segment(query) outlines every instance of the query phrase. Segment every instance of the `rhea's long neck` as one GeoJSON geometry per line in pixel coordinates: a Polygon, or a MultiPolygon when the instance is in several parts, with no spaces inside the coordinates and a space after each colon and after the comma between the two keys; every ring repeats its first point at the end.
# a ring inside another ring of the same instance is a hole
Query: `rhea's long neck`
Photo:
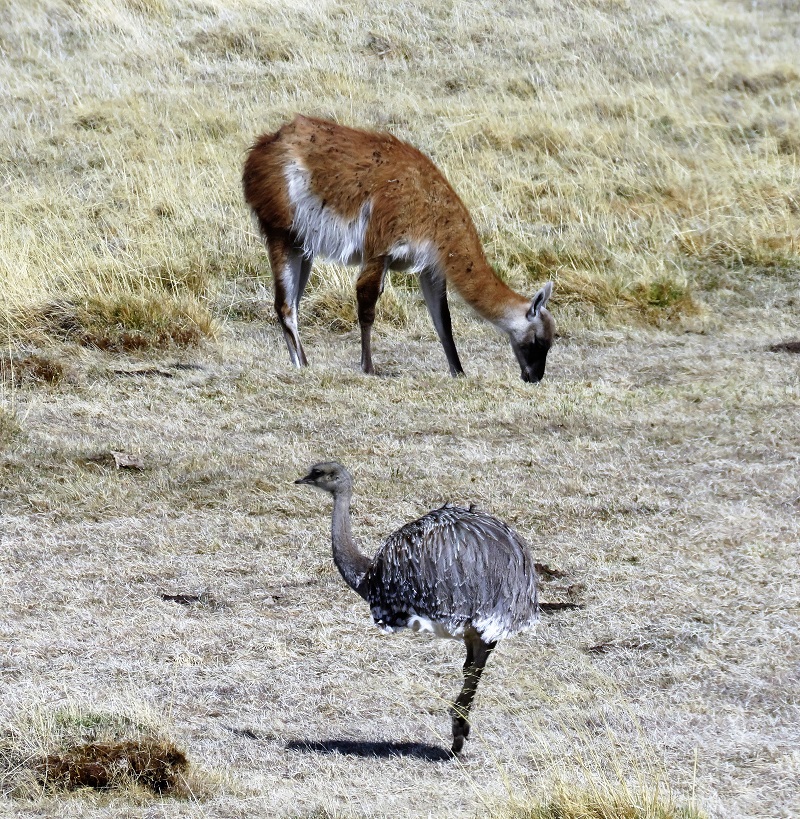
{"type": "Polygon", "coordinates": [[[366,595],[360,585],[371,563],[370,559],[359,550],[352,537],[350,512],[351,490],[346,490],[335,493],[332,521],[332,537],[333,557],[335,564],[346,583],[359,594],[366,599],[366,595]]]}

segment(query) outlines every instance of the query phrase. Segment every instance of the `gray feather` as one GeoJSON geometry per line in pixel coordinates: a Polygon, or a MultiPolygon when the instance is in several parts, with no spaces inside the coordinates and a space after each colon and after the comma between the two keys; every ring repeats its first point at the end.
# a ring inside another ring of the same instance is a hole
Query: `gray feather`
{"type": "Polygon", "coordinates": [[[525,543],[517,533],[500,520],[482,512],[446,505],[404,526],[390,536],[374,558],[361,584],[377,624],[391,630],[408,627],[415,618],[424,618],[454,637],[460,637],[468,627],[474,629],[489,643],[531,626],[537,620],[537,593],[534,563],[525,543]]]}

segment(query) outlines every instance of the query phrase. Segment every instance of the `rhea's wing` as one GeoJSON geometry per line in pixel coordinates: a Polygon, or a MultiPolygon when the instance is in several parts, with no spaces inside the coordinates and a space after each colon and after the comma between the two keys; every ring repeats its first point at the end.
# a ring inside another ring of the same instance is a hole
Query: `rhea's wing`
{"type": "Polygon", "coordinates": [[[376,556],[366,578],[369,599],[376,622],[393,627],[403,627],[410,616],[419,615],[446,626],[453,633],[471,624],[490,641],[525,628],[535,620],[537,607],[535,569],[526,545],[518,535],[502,522],[488,515],[446,505],[403,527],[390,536],[376,556]]]}

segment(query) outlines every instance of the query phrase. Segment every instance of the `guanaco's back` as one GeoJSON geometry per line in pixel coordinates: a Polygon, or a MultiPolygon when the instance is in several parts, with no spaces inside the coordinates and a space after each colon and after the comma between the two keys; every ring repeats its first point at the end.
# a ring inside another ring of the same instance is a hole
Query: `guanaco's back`
{"type": "Polygon", "coordinates": [[[369,132],[299,115],[276,132],[259,138],[249,152],[243,173],[244,194],[257,219],[268,248],[275,281],[275,306],[293,363],[298,366],[307,364],[298,333],[297,310],[315,255],[362,268],[356,285],[362,341],[362,369],[372,374],[371,333],[376,305],[388,268],[418,274],[425,299],[454,376],[463,372],[452,336],[446,289],[447,282],[481,315],[508,335],[526,381],[540,380],[554,330],[553,320],[545,306],[553,285],[547,283],[531,302],[504,285],[487,263],[476,230],[465,206],[436,166],[417,149],[389,134],[369,132]]]}

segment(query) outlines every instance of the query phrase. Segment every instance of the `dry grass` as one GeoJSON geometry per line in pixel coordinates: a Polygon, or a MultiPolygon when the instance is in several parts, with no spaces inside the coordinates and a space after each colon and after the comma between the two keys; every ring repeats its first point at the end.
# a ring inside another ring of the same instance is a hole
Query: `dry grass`
{"type": "MultiPolygon", "coordinates": [[[[83,350],[69,379],[47,388],[23,382],[13,397],[23,435],[12,437],[0,457],[4,610],[0,625],[9,651],[0,658],[2,717],[9,724],[35,702],[49,710],[78,695],[91,711],[117,713],[128,700],[168,719],[173,738],[211,782],[199,803],[162,803],[164,815],[236,816],[257,806],[276,816],[483,815],[549,804],[555,778],[578,797],[587,790],[671,794],[666,805],[699,805],[711,816],[792,816],[796,810],[798,596],[800,396],[795,355],[767,350],[772,341],[799,336],[797,315],[773,311],[758,343],[732,310],[728,330],[704,334],[575,330],[554,348],[549,376],[535,389],[520,382],[506,345],[459,308],[454,316],[469,376],[450,380],[434,333],[378,333],[374,355],[384,378],[357,374],[358,336],[309,327],[307,344],[313,367],[293,372],[273,328],[236,321],[219,343],[193,353],[201,369],[175,369],[169,355],[126,360],[102,351],[83,350]],[[587,608],[547,616],[536,633],[500,645],[479,692],[471,744],[462,762],[430,761],[425,746],[447,747],[447,701],[457,691],[462,649],[451,643],[376,631],[362,602],[344,587],[330,561],[327,503],[291,484],[313,461],[339,457],[356,475],[355,530],[368,551],[399,524],[443,502],[476,503],[508,520],[528,538],[539,561],[567,574],[543,581],[544,600],[580,600],[587,608]],[[135,453],[145,469],[126,472],[87,457],[108,450],[135,453]]],[[[113,805],[42,794],[29,809],[69,816],[111,816],[113,805]]],[[[125,803],[132,816],[146,815],[133,796],[125,803]]],[[[775,300],[766,289],[752,299],[775,300]]]]}
{"type": "Polygon", "coordinates": [[[114,788],[125,789],[139,786],[147,789],[158,795],[186,795],[183,776],[188,766],[185,754],[172,743],[148,739],[107,742],[89,742],[51,753],[36,764],[35,771],[43,787],[71,791],[88,788],[102,790],[114,788]]]}
{"type": "Polygon", "coordinates": [[[523,807],[516,811],[504,815],[510,818],[519,819],[704,819],[704,814],[696,809],[677,807],[656,794],[648,793],[631,793],[606,787],[590,791],[577,790],[574,786],[562,786],[553,797],[542,803],[523,807]]]}
{"type": "Polygon", "coordinates": [[[39,704],[11,719],[0,739],[0,792],[30,805],[73,791],[124,791],[129,797],[138,798],[155,795],[189,796],[192,792],[188,761],[184,752],[165,736],[162,727],[143,711],[132,715],[129,702],[116,712],[95,712],[73,702],[58,708],[45,710],[39,704]]]}
{"type": "Polygon", "coordinates": [[[14,413],[9,409],[4,406],[0,406],[0,446],[4,446],[9,443],[12,438],[19,434],[20,428],[14,413]]]}
{"type": "Polygon", "coordinates": [[[13,386],[19,384],[29,382],[40,384],[56,384],[62,381],[66,375],[68,367],[63,360],[52,355],[33,352],[14,355],[0,352],[0,382],[13,386]]]}
{"type": "Polygon", "coordinates": [[[67,341],[74,341],[82,345],[117,352],[127,352],[174,345],[195,347],[203,338],[216,336],[216,325],[206,309],[190,298],[170,299],[161,294],[150,293],[142,295],[127,294],[110,297],[91,296],[80,301],[55,303],[44,306],[35,317],[39,326],[52,336],[67,341]]]}
{"type": "Polygon", "coordinates": [[[795,817],[798,812],[798,730],[800,390],[797,373],[798,106],[797,11],[784,3],[693,2],[443,3],[278,2],[13,0],[0,11],[0,100],[6,113],[0,240],[0,578],[0,711],[4,816],[112,817],[371,816],[795,817]],[[301,316],[311,368],[294,372],[274,324],[266,259],[240,198],[240,167],[247,144],[297,110],[392,130],[435,157],[468,204],[499,272],[523,290],[554,278],[560,332],[542,384],[522,385],[507,344],[456,303],[453,323],[468,378],[452,380],[415,286],[395,277],[383,297],[373,343],[379,378],[360,376],[351,273],[319,264],[301,316]],[[458,763],[440,759],[448,735],[447,702],[458,688],[462,648],[410,635],[382,636],[331,566],[326,503],[291,484],[311,463],[334,456],[355,474],[354,528],[368,551],[398,525],[445,501],[477,504],[508,520],[530,541],[537,560],[565,573],[543,580],[543,599],[586,604],[545,618],[537,631],[499,646],[479,690],[468,753],[458,763]],[[199,777],[184,800],[157,797],[131,782],[100,794],[43,788],[35,768],[50,756],[146,738],[184,749],[199,777]]]}
{"type": "MultiPolygon", "coordinates": [[[[797,181],[800,75],[792,29],[797,12],[781,3],[760,4],[756,11],[736,2],[635,4],[576,1],[563,5],[477,1],[463,8],[428,2],[364,8],[359,2],[290,3],[148,2],[76,4],[57,0],[9,4],[3,13],[0,94],[7,114],[3,228],[0,243],[0,323],[14,338],[53,328],[47,319],[49,304],[79,305],[104,324],[109,305],[138,300],[163,306],[151,343],[183,338],[187,313],[200,335],[210,331],[209,310],[226,311],[227,279],[252,276],[267,266],[241,201],[239,178],[244,150],[258,132],[273,128],[297,110],[334,117],[344,122],[391,129],[431,154],[461,192],[502,275],[530,292],[546,278],[556,279],[556,305],[578,303],[577,315],[595,315],[603,322],[669,323],[698,312],[706,291],[731,284],[723,271],[750,268],[770,274],[797,266],[800,208],[797,181]],[[162,318],[177,316],[177,331],[164,333],[162,318]]],[[[313,288],[311,313],[341,328],[352,323],[350,276],[327,266],[313,288]]],[[[403,327],[413,303],[402,287],[386,313],[403,327]]]]}

